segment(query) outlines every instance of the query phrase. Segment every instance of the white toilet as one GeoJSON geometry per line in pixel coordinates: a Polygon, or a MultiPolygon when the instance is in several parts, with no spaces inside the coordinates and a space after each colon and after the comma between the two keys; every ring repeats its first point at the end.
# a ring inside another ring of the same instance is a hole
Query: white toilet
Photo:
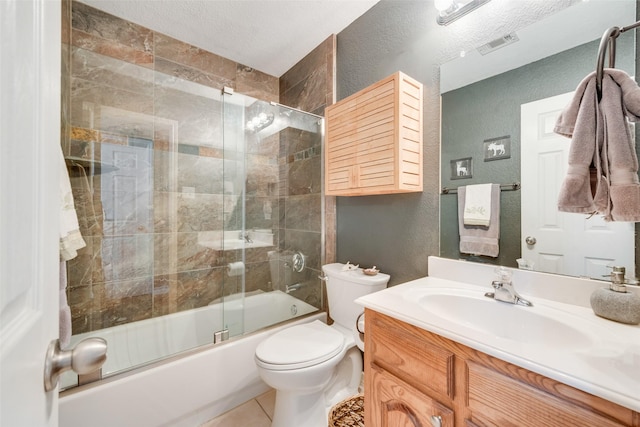
{"type": "Polygon", "coordinates": [[[390,276],[379,272],[376,276],[366,276],[361,269],[343,271],[344,264],[335,263],[322,266],[326,279],[329,313],[334,322],[331,326],[319,321],[293,326],[270,336],[257,346],[255,359],[261,378],[277,391],[272,427],[327,427],[327,413],[334,404],[347,397],[357,394],[363,368],[362,357],[358,347],[363,348],[356,329],[356,321],[363,308],[353,301],[359,297],[385,288],[390,276]]]}

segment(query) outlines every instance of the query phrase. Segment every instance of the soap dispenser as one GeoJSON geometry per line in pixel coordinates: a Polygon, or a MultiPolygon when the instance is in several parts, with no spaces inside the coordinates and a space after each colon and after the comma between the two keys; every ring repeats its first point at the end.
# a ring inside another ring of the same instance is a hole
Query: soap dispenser
{"type": "Polygon", "coordinates": [[[601,317],[618,322],[635,325],[640,323],[640,297],[634,293],[627,291],[625,283],[625,267],[613,267],[611,278],[611,282],[608,288],[599,288],[591,294],[590,300],[591,306],[595,314],[601,317]]]}

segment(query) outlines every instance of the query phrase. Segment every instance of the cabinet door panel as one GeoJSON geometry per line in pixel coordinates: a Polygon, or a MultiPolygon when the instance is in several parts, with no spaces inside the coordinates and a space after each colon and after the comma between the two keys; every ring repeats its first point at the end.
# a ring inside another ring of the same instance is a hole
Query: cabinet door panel
{"type": "Polygon", "coordinates": [[[395,75],[375,83],[362,91],[355,95],[356,99],[356,103],[359,109],[365,108],[369,105],[374,104],[378,101],[389,97],[393,98],[396,88],[395,75]]]}
{"type": "Polygon", "coordinates": [[[593,427],[618,427],[622,425],[591,410],[564,401],[479,364],[468,362],[468,402],[474,418],[486,425],[504,427],[543,427],[570,426],[593,427]]]}
{"type": "Polygon", "coordinates": [[[352,186],[353,177],[352,174],[352,167],[348,167],[340,170],[333,171],[331,175],[328,179],[328,189],[336,191],[350,189],[352,186]]]}
{"type": "Polygon", "coordinates": [[[369,371],[371,378],[370,388],[365,394],[366,401],[365,406],[365,424],[369,427],[432,427],[431,417],[438,416],[442,419],[441,427],[454,427],[453,411],[382,369],[374,365],[370,367],[369,371]]]}

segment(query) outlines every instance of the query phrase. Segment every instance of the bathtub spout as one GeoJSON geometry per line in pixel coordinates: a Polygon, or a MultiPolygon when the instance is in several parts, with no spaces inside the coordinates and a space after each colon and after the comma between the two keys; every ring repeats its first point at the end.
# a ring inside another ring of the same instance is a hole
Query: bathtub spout
{"type": "Polygon", "coordinates": [[[301,288],[302,286],[302,284],[298,283],[290,285],[286,285],[285,291],[287,294],[293,291],[295,291],[301,288]]]}

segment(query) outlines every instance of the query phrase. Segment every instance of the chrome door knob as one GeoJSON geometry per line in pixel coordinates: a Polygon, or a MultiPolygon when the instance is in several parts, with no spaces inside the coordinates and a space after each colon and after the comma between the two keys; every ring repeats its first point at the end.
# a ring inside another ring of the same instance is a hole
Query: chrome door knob
{"type": "Polygon", "coordinates": [[[95,337],[91,337],[79,342],[74,349],[68,350],[61,350],[60,343],[58,339],[51,341],[47,351],[45,362],[44,381],[45,391],[52,391],[57,385],[60,374],[68,370],[72,370],[81,376],[99,370],[106,360],[107,346],[107,342],[103,338],[95,337]]]}
{"type": "Polygon", "coordinates": [[[535,245],[537,242],[536,238],[531,236],[527,236],[525,239],[526,244],[529,245],[535,245]]]}

